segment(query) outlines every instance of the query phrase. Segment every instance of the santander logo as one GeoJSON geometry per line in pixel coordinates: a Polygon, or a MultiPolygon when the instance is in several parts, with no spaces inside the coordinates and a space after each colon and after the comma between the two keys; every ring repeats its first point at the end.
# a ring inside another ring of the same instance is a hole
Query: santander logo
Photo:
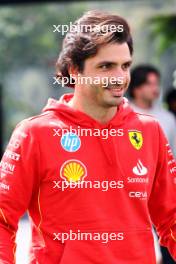
{"type": "Polygon", "coordinates": [[[133,168],[133,172],[135,175],[142,176],[146,175],[148,171],[146,167],[144,167],[144,166],[140,160],[138,160],[137,165],[133,168]]]}

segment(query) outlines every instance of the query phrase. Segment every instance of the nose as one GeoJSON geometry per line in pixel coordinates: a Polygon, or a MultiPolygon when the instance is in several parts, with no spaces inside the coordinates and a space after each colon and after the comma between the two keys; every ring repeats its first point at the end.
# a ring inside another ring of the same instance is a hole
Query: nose
{"type": "Polygon", "coordinates": [[[118,77],[126,77],[127,73],[128,72],[124,69],[122,65],[118,65],[114,70],[114,74],[118,77]]]}
{"type": "Polygon", "coordinates": [[[125,82],[126,78],[126,72],[124,72],[124,71],[121,67],[117,67],[113,74],[115,79],[120,83],[118,84],[123,84],[125,82]]]}

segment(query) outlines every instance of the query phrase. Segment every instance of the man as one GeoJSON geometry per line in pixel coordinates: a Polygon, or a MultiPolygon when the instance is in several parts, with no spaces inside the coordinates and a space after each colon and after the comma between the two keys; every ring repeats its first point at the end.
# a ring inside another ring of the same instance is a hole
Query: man
{"type": "Polygon", "coordinates": [[[0,260],[4,263],[14,263],[14,240],[18,221],[21,215],[28,209],[32,225],[32,243],[30,263],[64,264],[73,263],[81,264],[104,263],[112,264],[116,263],[125,264],[155,264],[154,246],[152,232],[152,222],[155,224],[162,244],[169,248],[172,255],[176,259],[175,188],[174,182],[176,165],[168,144],[158,123],[151,117],[134,113],[124,96],[130,80],[130,65],[132,60],[133,46],[128,23],[122,18],[117,16],[96,11],[86,12],[74,25],[90,25],[91,29],[72,31],[68,32],[65,38],[60,56],[57,63],[57,74],[60,79],[67,77],[71,83],[71,78],[75,80],[74,93],[65,95],[58,101],[51,99],[41,115],[24,120],[16,127],[1,163],[1,181],[0,210],[1,214],[0,237],[0,260]],[[97,82],[78,84],[78,77],[86,77],[97,82]],[[115,25],[116,31],[109,30],[111,25],[115,25]],[[108,30],[102,29],[103,25],[108,25],[108,30]],[[122,24],[123,31],[118,30],[122,24]],[[106,76],[107,84],[103,83],[106,76]]]}
{"type": "Polygon", "coordinates": [[[158,70],[154,67],[150,65],[139,65],[132,70],[131,77],[131,82],[129,88],[129,94],[132,100],[131,106],[135,111],[140,113],[149,114],[156,117],[165,133],[172,149],[172,150],[176,156],[176,124],[175,119],[172,113],[162,107],[157,101],[159,97],[160,93],[160,87],[159,89],[160,81],[160,74],[158,70]]]}

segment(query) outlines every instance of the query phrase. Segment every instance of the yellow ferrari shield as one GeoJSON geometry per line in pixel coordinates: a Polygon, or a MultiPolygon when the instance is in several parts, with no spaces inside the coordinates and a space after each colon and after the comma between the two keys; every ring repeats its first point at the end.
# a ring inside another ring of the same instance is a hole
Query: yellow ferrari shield
{"type": "Polygon", "coordinates": [[[143,137],[141,132],[139,131],[130,131],[128,132],[130,141],[134,148],[136,148],[138,150],[142,147],[143,143],[143,137]]]}

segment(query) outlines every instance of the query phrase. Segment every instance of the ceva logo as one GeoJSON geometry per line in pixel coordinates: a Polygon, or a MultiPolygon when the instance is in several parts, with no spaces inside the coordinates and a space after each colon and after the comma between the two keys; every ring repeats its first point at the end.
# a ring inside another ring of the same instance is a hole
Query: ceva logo
{"type": "Polygon", "coordinates": [[[138,198],[142,200],[146,200],[147,198],[147,192],[146,191],[144,192],[136,191],[133,191],[129,192],[129,197],[132,198],[138,198]]]}
{"type": "Polygon", "coordinates": [[[133,172],[135,175],[142,176],[146,175],[148,171],[146,167],[144,167],[144,166],[140,160],[138,160],[137,165],[133,168],[133,172]]]}

